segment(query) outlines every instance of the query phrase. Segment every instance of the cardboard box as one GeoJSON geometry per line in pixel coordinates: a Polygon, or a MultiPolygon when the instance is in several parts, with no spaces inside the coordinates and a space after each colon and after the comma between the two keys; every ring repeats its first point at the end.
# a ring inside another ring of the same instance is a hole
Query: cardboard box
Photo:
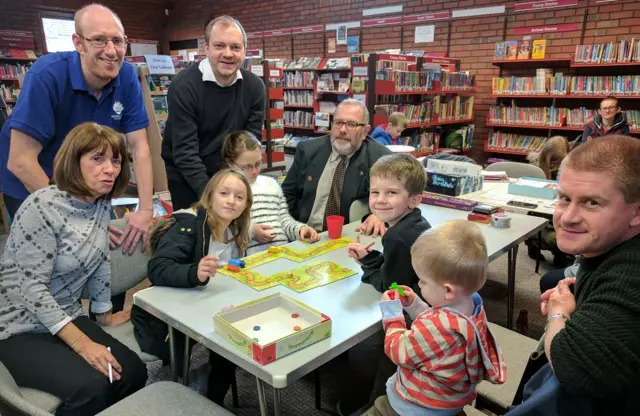
{"type": "Polygon", "coordinates": [[[427,184],[426,191],[451,196],[457,196],[481,190],[483,186],[483,178],[481,175],[475,176],[464,176],[427,172],[427,184]]]}
{"type": "Polygon", "coordinates": [[[422,197],[422,203],[438,206],[466,211],[471,211],[479,203],[476,201],[468,200],[444,195],[431,193],[427,192],[423,192],[422,197]]]}
{"type": "Polygon", "coordinates": [[[551,200],[556,198],[556,190],[558,185],[557,181],[535,178],[523,177],[508,185],[508,193],[510,194],[526,196],[537,198],[542,198],[551,200]]]}
{"type": "Polygon", "coordinates": [[[301,302],[281,293],[278,293],[221,311],[214,316],[214,325],[215,331],[228,340],[240,351],[260,364],[265,365],[314,343],[331,336],[331,319],[326,315],[313,309],[301,302]]]}

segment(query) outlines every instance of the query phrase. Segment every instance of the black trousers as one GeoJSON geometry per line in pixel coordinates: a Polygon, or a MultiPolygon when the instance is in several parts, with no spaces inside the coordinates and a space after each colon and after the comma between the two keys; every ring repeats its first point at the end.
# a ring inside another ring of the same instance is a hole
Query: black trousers
{"type": "Polygon", "coordinates": [[[5,194],[4,193],[3,198],[9,217],[10,217],[12,221],[15,215],[15,214],[20,206],[24,200],[15,198],[5,194]]]}
{"type": "Polygon", "coordinates": [[[171,196],[172,204],[174,210],[184,209],[189,208],[201,198],[185,181],[177,180],[168,180],[167,182],[169,191],[171,196]]]}
{"type": "Polygon", "coordinates": [[[550,271],[543,275],[540,281],[540,289],[541,293],[545,292],[549,289],[555,288],[559,282],[565,278],[564,274],[565,270],[563,267],[562,269],[558,269],[550,271]]]}
{"type": "Polygon", "coordinates": [[[59,338],[48,333],[33,333],[16,335],[0,342],[0,360],[7,368],[19,386],[44,391],[62,399],[62,403],[56,412],[56,416],[81,415],[94,415],[144,387],[147,379],[147,368],[136,354],[103,330],[86,316],[82,316],[72,322],[94,342],[111,348],[111,352],[122,367],[121,379],[110,384],[108,378],[90,365],[59,338]]]}

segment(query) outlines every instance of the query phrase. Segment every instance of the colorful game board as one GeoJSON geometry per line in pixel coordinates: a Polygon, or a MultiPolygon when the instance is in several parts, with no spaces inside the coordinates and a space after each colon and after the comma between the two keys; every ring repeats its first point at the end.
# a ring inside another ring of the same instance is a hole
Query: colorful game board
{"type": "Polygon", "coordinates": [[[354,240],[346,238],[341,238],[316,245],[304,250],[298,250],[287,247],[277,247],[278,251],[273,252],[265,251],[245,258],[246,267],[237,271],[231,271],[226,267],[220,268],[218,272],[236,279],[259,291],[281,284],[297,292],[303,292],[310,289],[328,284],[345,278],[354,275],[356,272],[329,261],[322,261],[310,264],[291,270],[280,272],[266,277],[251,268],[282,258],[298,262],[302,262],[334,250],[345,247],[354,240]]]}

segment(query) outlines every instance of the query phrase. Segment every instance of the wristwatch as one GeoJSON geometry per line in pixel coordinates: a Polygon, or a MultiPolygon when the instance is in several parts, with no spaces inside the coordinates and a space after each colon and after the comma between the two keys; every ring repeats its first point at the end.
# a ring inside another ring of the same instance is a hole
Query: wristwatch
{"type": "Polygon", "coordinates": [[[554,319],[561,318],[565,320],[566,321],[570,319],[568,316],[562,313],[555,313],[547,317],[547,322],[551,322],[554,319]]]}

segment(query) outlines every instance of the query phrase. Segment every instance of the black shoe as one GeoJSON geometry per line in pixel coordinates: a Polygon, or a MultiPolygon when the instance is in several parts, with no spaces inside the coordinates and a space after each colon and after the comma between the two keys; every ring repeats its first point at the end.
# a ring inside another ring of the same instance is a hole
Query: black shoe
{"type": "MultiPolygon", "coordinates": [[[[537,260],[538,256],[538,246],[536,243],[530,242],[527,247],[528,256],[533,260],[537,260]]],[[[540,253],[540,261],[544,263],[545,259],[544,256],[540,253]]]]}

